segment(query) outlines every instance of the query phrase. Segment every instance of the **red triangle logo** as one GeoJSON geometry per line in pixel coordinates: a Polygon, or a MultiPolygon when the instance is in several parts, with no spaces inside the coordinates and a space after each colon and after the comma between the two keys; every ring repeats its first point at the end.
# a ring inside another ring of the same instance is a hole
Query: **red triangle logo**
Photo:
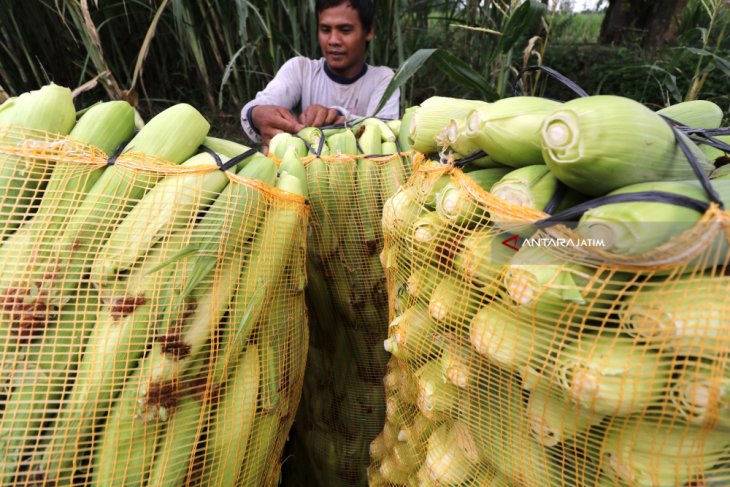
{"type": "Polygon", "coordinates": [[[513,236],[503,241],[502,240],[502,244],[506,246],[515,251],[519,251],[519,248],[516,246],[518,242],[519,236],[517,235],[513,235],[513,236]]]}

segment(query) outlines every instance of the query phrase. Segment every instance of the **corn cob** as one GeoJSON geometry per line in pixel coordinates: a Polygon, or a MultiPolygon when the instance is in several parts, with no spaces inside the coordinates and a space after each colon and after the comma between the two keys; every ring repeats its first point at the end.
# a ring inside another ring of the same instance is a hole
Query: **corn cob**
{"type": "Polygon", "coordinates": [[[483,107],[473,110],[466,118],[466,135],[494,161],[500,164],[515,167],[544,164],[539,133],[540,127],[547,116],[561,107],[560,103],[544,98],[525,96],[502,99],[483,107]]]}
{"type": "Polygon", "coordinates": [[[395,318],[389,325],[389,338],[384,341],[384,349],[397,358],[410,363],[417,363],[438,351],[433,347],[435,335],[441,330],[438,322],[432,319],[427,309],[422,305],[416,305],[406,310],[402,315],[395,318]]]}
{"type": "MultiPolygon", "coordinates": [[[[0,120],[0,146],[12,146],[34,140],[41,142],[45,136],[44,132],[67,136],[76,122],[71,90],[54,84],[49,84],[38,90],[24,93],[15,99],[4,108],[0,120]]],[[[0,187],[3,191],[0,200],[0,213],[3,217],[3,224],[0,230],[0,240],[3,240],[13,232],[21,222],[30,216],[33,202],[51,169],[47,163],[29,158],[4,153],[0,159],[0,187]]]]}
{"type": "MultiPolygon", "coordinates": [[[[442,217],[459,226],[472,226],[483,220],[486,216],[483,209],[468,192],[466,187],[454,182],[449,182],[436,196],[436,210],[442,217]]],[[[499,168],[488,168],[468,173],[470,178],[486,191],[509,172],[509,169],[499,168]]]]}
{"type": "Polygon", "coordinates": [[[481,231],[473,232],[462,239],[462,249],[454,259],[455,269],[471,280],[471,284],[486,291],[496,289],[501,279],[502,267],[510,260],[515,251],[503,243],[511,237],[507,234],[496,233],[491,228],[481,231]]]}
{"type": "Polygon", "coordinates": [[[326,257],[332,254],[337,248],[339,244],[339,236],[333,224],[332,218],[325,201],[332,197],[329,189],[329,183],[327,173],[327,164],[320,158],[314,158],[306,166],[308,190],[311,207],[312,217],[309,222],[313,237],[310,241],[309,248],[319,256],[326,257]]]}
{"type": "MultiPolygon", "coordinates": [[[[448,160],[453,158],[455,162],[473,155],[482,150],[473,136],[467,133],[466,119],[452,119],[445,127],[442,133],[439,137],[439,143],[443,148],[451,151],[444,154],[448,160]]],[[[487,168],[500,166],[493,159],[486,155],[469,162],[470,167],[487,168]]]]}
{"type": "Polygon", "coordinates": [[[424,465],[429,478],[437,485],[444,485],[449,486],[460,485],[470,479],[476,472],[479,456],[478,450],[473,438],[466,427],[458,422],[453,423],[453,425],[443,424],[429,437],[428,448],[424,465]]]}
{"type": "MultiPolygon", "coordinates": [[[[569,187],[588,195],[602,195],[621,187],[640,182],[680,180],[694,178],[694,173],[669,126],[654,112],[635,101],[617,96],[602,95],[585,97],[571,100],[545,118],[541,131],[543,158],[553,174],[569,187]]],[[[690,142],[703,170],[709,173],[712,167],[700,149],[690,142]]]]}
{"type": "Polygon", "coordinates": [[[275,484],[269,480],[273,469],[271,453],[275,450],[274,446],[274,442],[280,435],[278,434],[280,418],[276,413],[270,412],[258,416],[254,421],[249,441],[250,443],[246,450],[246,455],[243,461],[244,469],[241,473],[241,482],[243,487],[251,487],[270,486],[275,484]]]}

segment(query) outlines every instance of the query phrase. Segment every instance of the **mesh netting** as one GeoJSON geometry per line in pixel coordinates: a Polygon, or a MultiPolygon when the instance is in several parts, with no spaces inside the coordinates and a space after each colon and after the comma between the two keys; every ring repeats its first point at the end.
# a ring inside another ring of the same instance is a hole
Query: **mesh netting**
{"type": "Polygon", "coordinates": [[[3,242],[0,248],[0,308],[2,380],[0,419],[1,485],[162,485],[249,486],[276,485],[283,448],[300,399],[308,339],[304,292],[307,212],[304,199],[254,179],[219,170],[214,163],[180,166],[126,151],[110,166],[106,155],[93,147],[46,134],[32,134],[16,128],[4,128],[0,138],[0,174],[14,173],[0,193],[9,194],[19,187],[28,188],[15,206],[2,206],[3,242]]]}
{"type": "Polygon", "coordinates": [[[386,346],[392,355],[385,378],[387,409],[386,425],[371,446],[373,461],[368,471],[370,485],[529,486],[717,486],[730,484],[730,285],[728,247],[730,240],[730,215],[713,205],[692,228],[641,255],[618,255],[587,241],[567,225],[550,226],[525,239],[516,234],[547,215],[538,211],[512,206],[481,189],[461,170],[425,162],[384,208],[384,259],[391,318],[386,346]],[[447,184],[460,193],[447,216],[436,194],[447,184]]]}
{"type": "Polygon", "coordinates": [[[311,212],[308,245],[308,287],[307,296],[311,330],[307,368],[301,406],[294,428],[293,473],[287,481],[303,485],[354,486],[367,484],[366,470],[369,463],[369,444],[382,429],[385,416],[385,400],[382,382],[388,357],[381,345],[387,334],[388,313],[385,276],[379,257],[383,244],[381,216],[383,204],[410,175],[410,158],[396,154],[378,157],[344,155],[309,158],[306,163],[311,212]]]}

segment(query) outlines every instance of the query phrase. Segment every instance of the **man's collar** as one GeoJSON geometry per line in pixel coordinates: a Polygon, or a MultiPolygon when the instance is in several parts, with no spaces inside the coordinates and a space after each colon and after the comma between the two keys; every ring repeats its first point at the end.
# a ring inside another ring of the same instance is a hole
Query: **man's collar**
{"type": "Polygon", "coordinates": [[[339,84],[352,84],[365,75],[368,69],[368,64],[364,63],[361,71],[356,75],[352,77],[346,77],[340,76],[332,72],[325,59],[324,63],[324,70],[327,76],[333,81],[339,84]]]}

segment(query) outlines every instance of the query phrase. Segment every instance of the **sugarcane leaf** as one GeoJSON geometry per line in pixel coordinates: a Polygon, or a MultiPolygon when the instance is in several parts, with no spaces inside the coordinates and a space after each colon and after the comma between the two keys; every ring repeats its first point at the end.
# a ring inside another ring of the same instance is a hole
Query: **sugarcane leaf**
{"type": "Polygon", "coordinates": [[[247,307],[236,330],[236,333],[233,338],[231,348],[230,346],[229,351],[236,350],[235,346],[243,336],[248,334],[252,327],[253,323],[250,323],[251,317],[253,310],[262,304],[262,301],[258,299],[261,294],[264,293],[266,286],[260,282],[256,290],[251,297],[250,301],[246,303],[247,307]]]}
{"type": "Polygon", "coordinates": [[[704,49],[696,48],[684,48],[689,52],[696,54],[702,57],[710,57],[714,63],[725,75],[730,76],[730,61],[716,54],[711,52],[704,49]]]}
{"type": "Polygon", "coordinates": [[[206,276],[208,276],[218,261],[217,256],[209,255],[199,255],[195,263],[193,269],[188,277],[186,285],[180,295],[184,299],[195,289],[206,276]]]}
{"type": "Polygon", "coordinates": [[[485,78],[465,62],[443,50],[434,48],[420,49],[410,56],[398,69],[383,94],[374,113],[376,116],[396,90],[406,83],[428,60],[433,59],[437,68],[459,85],[478,90],[486,99],[497,99],[498,95],[485,78]]]}
{"type": "Polygon", "coordinates": [[[218,95],[218,105],[219,109],[222,108],[223,100],[223,90],[225,85],[228,81],[232,72],[235,63],[240,54],[243,52],[247,45],[243,45],[238,51],[237,50],[226,65],[221,82],[218,95]]]}
{"type": "Polygon", "coordinates": [[[544,4],[536,0],[527,0],[518,7],[510,17],[502,32],[498,45],[498,50],[505,53],[512,49],[521,36],[530,31],[533,27],[545,13],[547,9],[544,4]]]}

